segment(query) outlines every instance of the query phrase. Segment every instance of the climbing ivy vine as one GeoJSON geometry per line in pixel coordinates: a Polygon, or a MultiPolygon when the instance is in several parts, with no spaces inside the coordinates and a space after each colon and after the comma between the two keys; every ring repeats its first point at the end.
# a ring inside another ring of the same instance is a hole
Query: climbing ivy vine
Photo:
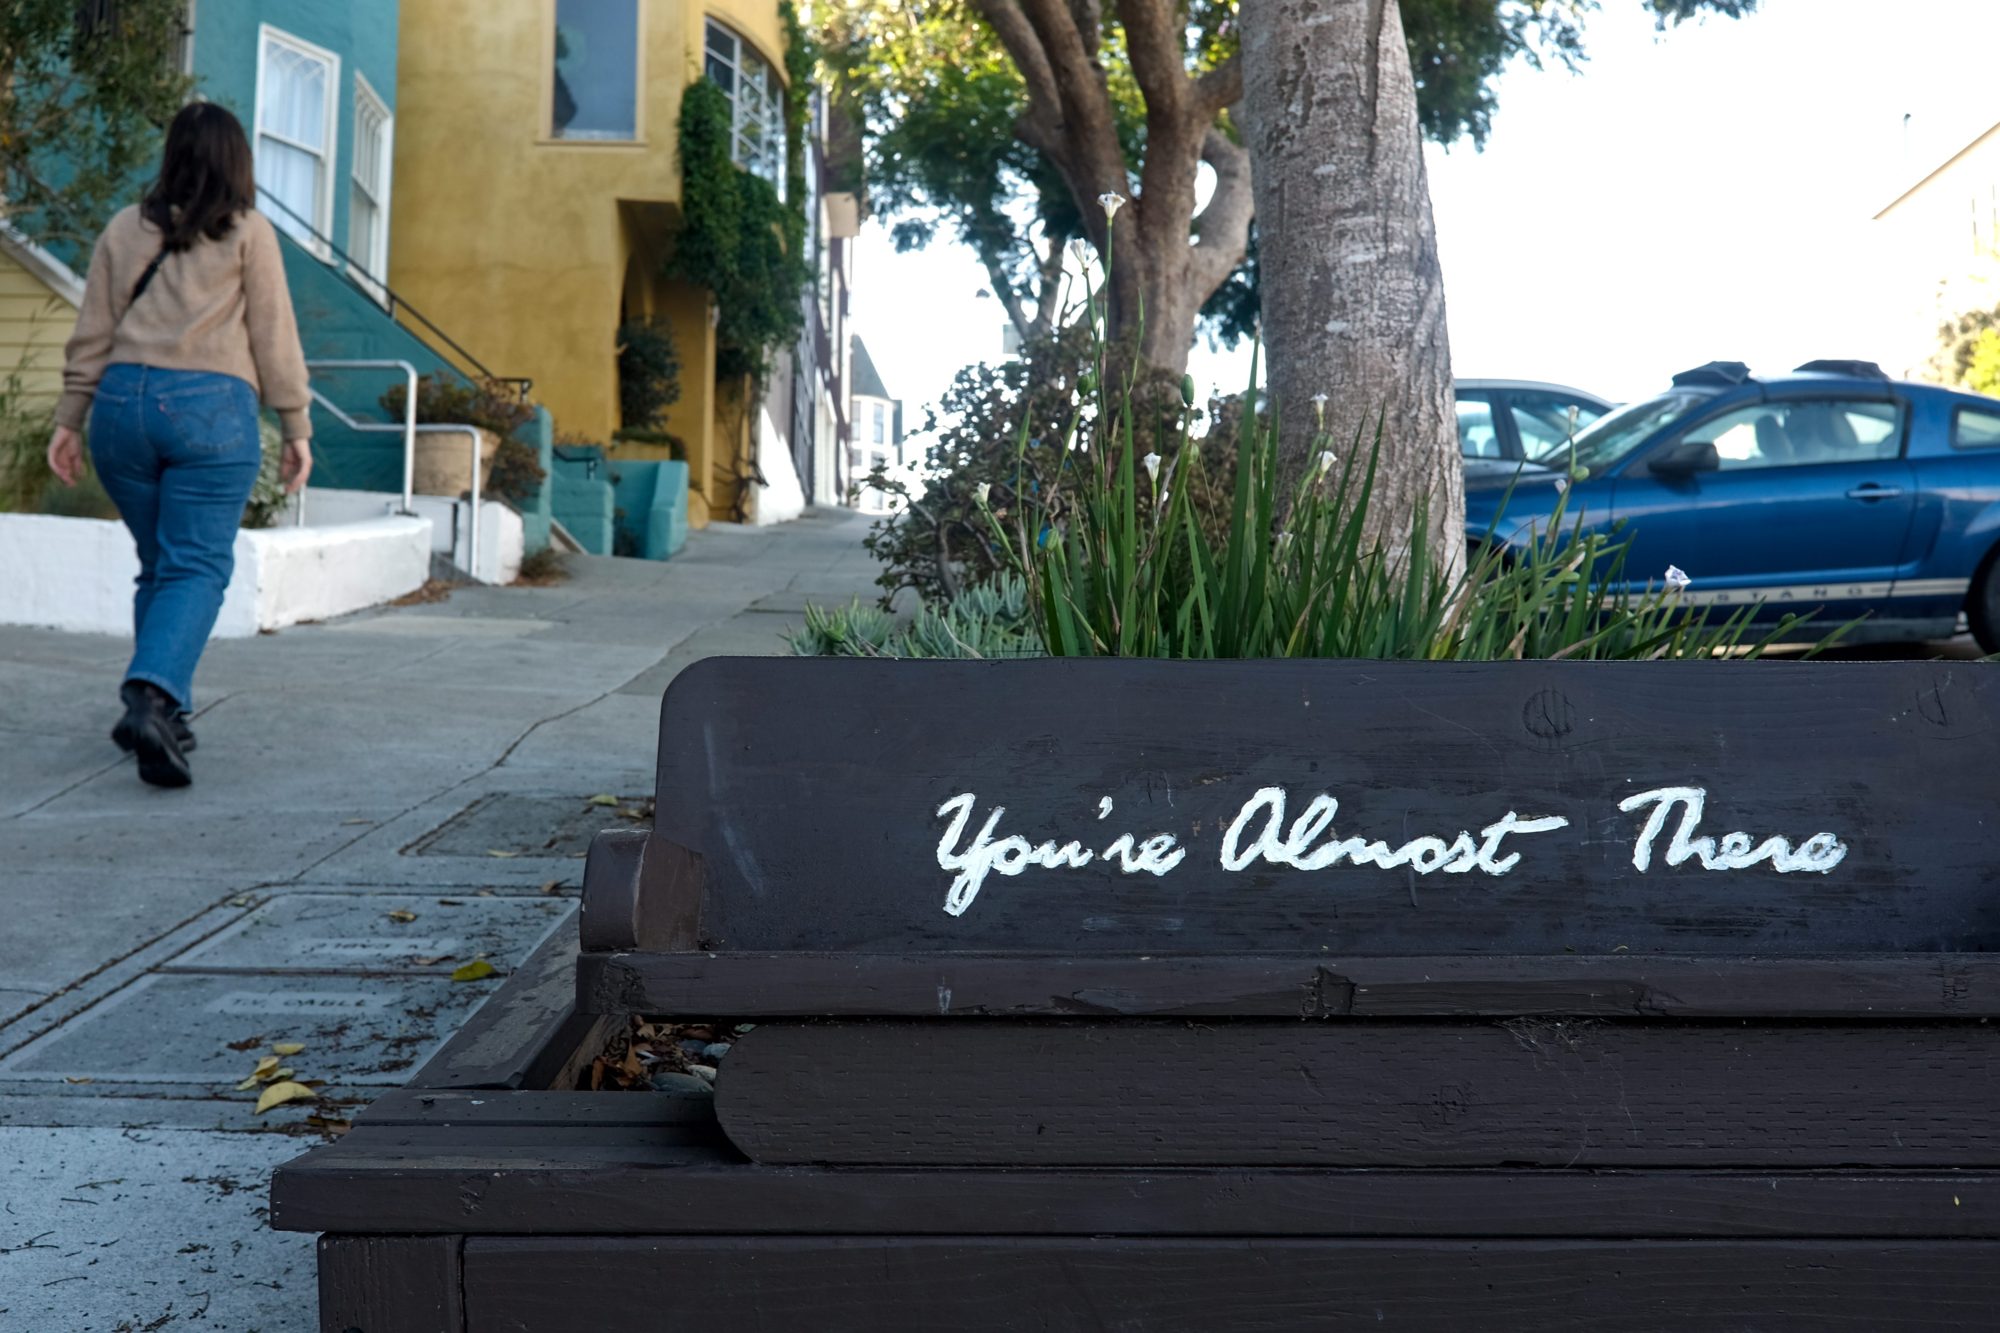
{"type": "Polygon", "coordinates": [[[689,84],[683,96],[679,127],[683,224],[667,267],[668,276],[710,290],[717,310],[717,380],[766,375],[773,352],[795,343],[804,326],[803,302],[814,272],[805,242],[806,150],[813,60],[810,45],[790,3],[780,5],[787,35],[785,112],[787,148],[787,202],[769,182],[738,166],[732,155],[732,109],[728,96],[706,77],[689,84]]]}

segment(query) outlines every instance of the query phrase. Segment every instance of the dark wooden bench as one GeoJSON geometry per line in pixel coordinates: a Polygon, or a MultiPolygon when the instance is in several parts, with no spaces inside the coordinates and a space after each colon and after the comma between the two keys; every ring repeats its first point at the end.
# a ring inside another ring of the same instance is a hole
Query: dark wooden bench
{"type": "Polygon", "coordinates": [[[663,705],[655,829],[600,835],[588,864],[579,936],[549,943],[405,1089],[375,1103],[346,1137],[278,1171],[273,1224],[321,1239],[321,1327],[334,1333],[641,1328],[876,1333],[880,1330],[1769,1329],[2000,1327],[2000,744],[2000,674],[1981,664],[910,663],[710,660],[680,677],[663,705]],[[566,1090],[630,1013],[754,1021],[721,1064],[714,1098],[566,1090]]]}

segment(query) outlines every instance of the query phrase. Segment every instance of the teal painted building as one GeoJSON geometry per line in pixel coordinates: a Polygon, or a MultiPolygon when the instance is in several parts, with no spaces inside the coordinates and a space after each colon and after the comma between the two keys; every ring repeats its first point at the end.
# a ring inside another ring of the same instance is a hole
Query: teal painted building
{"type": "MultiPolygon", "coordinates": [[[[390,251],[399,11],[398,0],[192,0],[186,62],[200,96],[229,107],[242,121],[254,147],[260,207],[285,236],[287,274],[308,361],[402,360],[422,373],[452,376],[492,373],[398,302],[386,284],[390,251]]],[[[402,447],[400,436],[350,431],[331,412],[315,409],[316,486],[391,492],[401,489],[402,447]]],[[[354,420],[385,421],[380,394],[402,377],[394,371],[316,368],[314,387],[354,420]]],[[[552,487],[545,479],[540,496],[521,508],[530,551],[547,544],[552,487]]],[[[551,431],[545,413],[528,434],[549,472],[551,431]]]]}

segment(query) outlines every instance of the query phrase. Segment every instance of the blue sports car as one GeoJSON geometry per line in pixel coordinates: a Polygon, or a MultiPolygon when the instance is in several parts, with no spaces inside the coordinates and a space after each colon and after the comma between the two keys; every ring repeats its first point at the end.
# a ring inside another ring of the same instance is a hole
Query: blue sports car
{"type": "Polygon", "coordinates": [[[1525,543],[1568,491],[1566,522],[1607,529],[1622,522],[1631,544],[1627,577],[1659,584],[1673,565],[1693,580],[1683,594],[1691,603],[1727,608],[1761,603],[1760,618],[1815,611],[1814,627],[1828,629],[1865,615],[1847,641],[1938,638],[1958,632],[1961,614],[1984,651],[2000,653],[2000,399],[1890,379],[1872,362],[1814,360],[1785,376],[1755,378],[1741,362],[1716,362],[1676,375],[1665,393],[1626,405],[1593,422],[1540,466],[1502,459],[1465,461],[1468,538],[1476,545],[1525,543]]]}

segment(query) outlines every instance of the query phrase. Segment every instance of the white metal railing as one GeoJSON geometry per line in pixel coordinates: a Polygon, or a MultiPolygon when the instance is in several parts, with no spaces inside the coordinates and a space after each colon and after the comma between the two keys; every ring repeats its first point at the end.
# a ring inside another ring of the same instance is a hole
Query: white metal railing
{"type": "MultiPolygon", "coordinates": [[[[316,388],[310,390],[313,399],[339,420],[348,430],[365,433],[401,433],[404,437],[401,513],[413,514],[414,458],[416,438],[419,433],[465,433],[470,440],[470,497],[469,546],[466,570],[474,580],[480,579],[479,568],[482,484],[479,428],[463,423],[418,423],[416,419],[419,373],[412,363],[398,359],[323,359],[306,361],[309,370],[344,370],[369,369],[402,371],[407,382],[403,424],[356,420],[316,388]]],[[[304,524],[304,489],[300,490],[297,523],[304,524]]],[[[454,532],[450,543],[455,564],[457,542],[454,532]]]]}

